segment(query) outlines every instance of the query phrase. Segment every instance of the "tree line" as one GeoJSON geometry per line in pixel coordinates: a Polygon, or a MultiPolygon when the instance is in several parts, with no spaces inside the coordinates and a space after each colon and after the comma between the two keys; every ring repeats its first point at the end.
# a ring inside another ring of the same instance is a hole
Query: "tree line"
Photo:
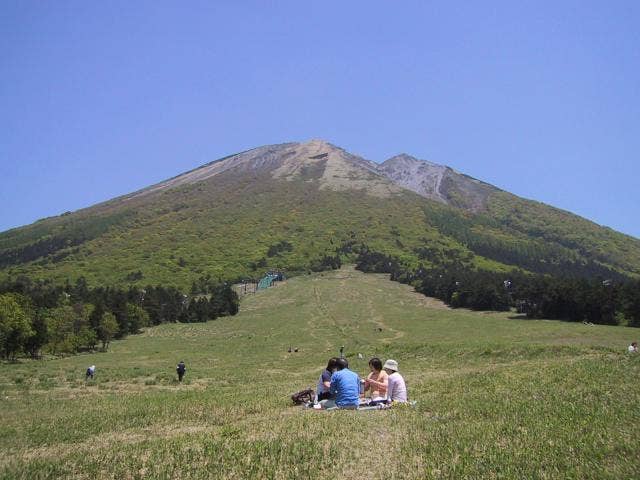
{"type": "Polygon", "coordinates": [[[361,246],[357,259],[356,268],[364,272],[389,273],[392,280],[413,285],[416,291],[441,300],[453,308],[469,308],[475,310],[507,311],[513,308],[530,318],[551,319],[598,324],[621,325],[640,327],[640,280],[617,276],[613,279],[600,276],[580,276],[576,274],[560,276],[533,274],[517,269],[504,273],[471,268],[456,261],[445,264],[420,265],[416,268],[406,267],[395,257],[371,250],[365,246],[361,246]]]}
{"type": "Polygon", "coordinates": [[[66,354],[95,349],[99,346],[106,351],[111,340],[139,333],[141,328],[168,322],[205,322],[222,316],[236,315],[239,303],[238,296],[227,283],[214,281],[207,277],[194,282],[189,295],[174,287],[150,286],[143,288],[100,287],[90,288],[84,278],[79,278],[74,284],[56,285],[49,282],[34,282],[26,277],[0,282],[0,356],[7,359],[14,359],[23,353],[38,358],[44,352],[55,354],[66,354]]]}
{"type": "MultiPolygon", "coordinates": [[[[76,247],[100,235],[113,226],[125,221],[131,214],[127,211],[114,214],[91,217],[70,218],[65,222],[51,227],[50,235],[44,235],[38,223],[29,227],[20,235],[16,236],[16,240],[6,239],[3,243],[8,245],[4,248],[0,248],[0,269],[12,265],[27,263],[36,260],[42,264],[58,262],[73,252],[77,252],[71,247],[76,247]],[[33,237],[30,242],[29,237],[33,237]]],[[[63,217],[71,213],[67,212],[63,217]]]]}
{"type": "MultiPolygon", "coordinates": [[[[624,280],[626,277],[612,268],[602,263],[610,260],[587,249],[581,242],[538,231],[533,227],[527,230],[525,237],[505,224],[484,215],[469,216],[463,212],[454,212],[445,209],[437,210],[428,213],[428,222],[437,227],[441,233],[454,238],[474,254],[510,265],[516,265],[531,272],[561,277],[568,275],[587,278],[602,276],[606,279],[624,280]],[[503,236],[500,232],[509,234],[503,236]]],[[[419,254],[420,248],[414,251],[419,254]]]]}

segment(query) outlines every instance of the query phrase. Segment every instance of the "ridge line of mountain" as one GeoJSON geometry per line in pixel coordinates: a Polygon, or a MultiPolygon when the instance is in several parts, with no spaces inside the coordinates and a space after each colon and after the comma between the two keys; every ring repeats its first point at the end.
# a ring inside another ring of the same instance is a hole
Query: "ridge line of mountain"
{"type": "Polygon", "coordinates": [[[447,262],[498,271],[517,267],[531,272],[550,273],[574,272],[580,275],[640,275],[640,240],[553,207],[519,197],[445,166],[400,153],[378,164],[319,139],[262,146],[223,157],[140,190],[72,212],[0,233],[0,275],[21,275],[62,280],[83,275],[95,283],[164,281],[183,285],[204,274],[230,278],[249,275],[266,268],[286,268],[295,272],[319,268],[337,255],[352,255],[356,245],[365,245],[414,265],[447,262]]]}

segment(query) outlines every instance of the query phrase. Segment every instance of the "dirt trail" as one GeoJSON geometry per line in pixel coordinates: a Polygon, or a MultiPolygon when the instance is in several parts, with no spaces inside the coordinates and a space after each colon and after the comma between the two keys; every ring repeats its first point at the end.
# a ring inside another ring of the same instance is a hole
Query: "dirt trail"
{"type": "MultiPolygon", "coordinates": [[[[328,279],[335,280],[339,280],[339,285],[338,292],[343,292],[346,298],[351,297],[354,302],[358,302],[363,308],[364,312],[364,321],[373,324],[375,328],[391,334],[380,338],[383,342],[393,342],[405,336],[406,332],[390,326],[386,323],[384,319],[377,311],[371,298],[367,296],[357,295],[349,289],[351,281],[359,274],[352,266],[347,266],[329,276],[328,279]]],[[[343,335],[346,334],[345,327],[341,325],[338,321],[330,312],[326,304],[322,299],[318,289],[314,286],[314,294],[315,302],[318,308],[332,324],[332,327],[340,331],[343,335]]],[[[415,298],[412,294],[410,300],[418,300],[417,293],[415,298]]],[[[416,292],[402,292],[411,294],[416,292]]]]}
{"type": "Polygon", "coordinates": [[[318,345],[324,343],[326,351],[329,351],[332,346],[326,337],[317,334],[318,327],[317,323],[323,316],[328,319],[335,321],[330,315],[326,306],[322,301],[318,289],[314,285],[313,289],[314,295],[314,299],[317,309],[321,314],[319,315],[310,316],[307,322],[309,336],[316,340],[318,345]]]}
{"type": "Polygon", "coordinates": [[[376,310],[373,306],[373,302],[368,298],[365,307],[367,309],[369,321],[376,325],[381,331],[393,333],[391,336],[386,336],[381,338],[382,341],[391,342],[399,339],[405,336],[406,332],[394,328],[389,326],[384,322],[383,317],[376,313],[376,310]]]}

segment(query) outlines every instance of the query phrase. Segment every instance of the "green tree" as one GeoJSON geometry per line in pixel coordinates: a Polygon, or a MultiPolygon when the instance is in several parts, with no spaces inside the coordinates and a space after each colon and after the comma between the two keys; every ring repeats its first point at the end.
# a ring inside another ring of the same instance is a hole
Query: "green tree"
{"type": "Polygon", "coordinates": [[[127,303],[126,307],[127,311],[128,329],[128,333],[138,333],[141,327],[145,327],[149,325],[149,314],[141,307],[137,305],[131,303],[127,303]]]}
{"type": "Polygon", "coordinates": [[[97,333],[98,340],[102,342],[102,350],[106,351],[111,341],[115,336],[118,332],[118,323],[116,319],[114,314],[110,312],[104,312],[100,321],[97,333]]]}
{"type": "Polygon", "coordinates": [[[84,348],[93,349],[97,341],[97,337],[95,332],[90,325],[90,317],[94,306],[90,304],[77,303],[73,305],[67,304],[48,311],[47,319],[49,330],[49,346],[52,353],[75,353],[84,348]]]}
{"type": "Polygon", "coordinates": [[[18,352],[22,351],[27,340],[33,333],[27,314],[21,306],[19,295],[15,294],[4,294],[0,296],[0,352],[4,358],[15,359],[18,352]]]}
{"type": "Polygon", "coordinates": [[[49,332],[47,322],[46,310],[39,309],[32,319],[31,326],[33,331],[33,335],[27,339],[25,346],[26,351],[30,354],[32,358],[39,358],[41,354],[41,349],[49,341],[49,332]]]}
{"type": "Polygon", "coordinates": [[[640,327],[640,280],[634,280],[626,284],[623,293],[624,313],[628,320],[628,325],[634,327],[640,327]]]}
{"type": "Polygon", "coordinates": [[[47,311],[47,321],[49,328],[49,341],[48,345],[52,353],[55,354],[63,352],[68,353],[74,351],[74,346],[72,340],[75,315],[74,309],[69,305],[64,305],[47,311]]]}
{"type": "Polygon", "coordinates": [[[96,331],[86,327],[83,327],[79,332],[74,335],[74,339],[76,343],[76,351],[77,351],[84,347],[89,349],[94,350],[98,340],[96,331]]]}

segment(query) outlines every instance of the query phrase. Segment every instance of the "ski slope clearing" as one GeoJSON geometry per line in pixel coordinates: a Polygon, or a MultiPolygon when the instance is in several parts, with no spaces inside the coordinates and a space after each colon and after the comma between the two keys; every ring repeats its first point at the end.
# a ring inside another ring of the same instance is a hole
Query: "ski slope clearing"
{"type": "Polygon", "coordinates": [[[349,268],[337,271],[293,278],[274,288],[244,297],[239,315],[201,324],[165,324],[113,344],[110,352],[2,365],[0,376],[0,478],[370,478],[374,479],[477,478],[633,478],[640,469],[640,448],[636,431],[640,416],[640,357],[627,355],[625,347],[639,336],[635,329],[519,319],[512,313],[481,313],[450,309],[380,275],[366,275],[349,268]],[[329,356],[336,355],[343,344],[353,370],[365,375],[370,356],[396,359],[407,382],[410,398],[418,401],[416,408],[398,408],[365,414],[345,411],[319,413],[290,406],[289,394],[314,385],[329,356]],[[188,369],[183,385],[175,380],[175,364],[184,359],[188,369]],[[96,364],[95,380],[84,382],[85,368],[96,364]]]}

